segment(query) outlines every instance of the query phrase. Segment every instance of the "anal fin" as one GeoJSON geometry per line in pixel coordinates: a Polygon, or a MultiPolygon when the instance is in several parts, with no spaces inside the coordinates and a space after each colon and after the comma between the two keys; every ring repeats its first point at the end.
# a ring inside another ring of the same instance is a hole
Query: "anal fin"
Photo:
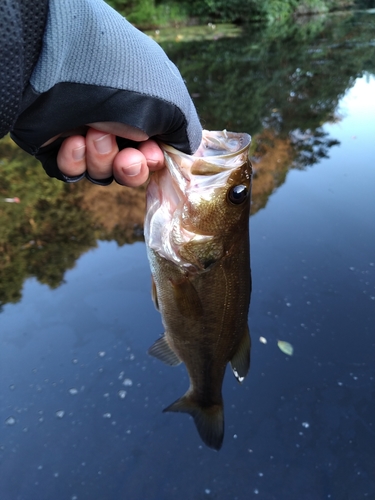
{"type": "Polygon", "coordinates": [[[250,360],[251,340],[248,326],[247,324],[245,331],[238,348],[236,352],[230,361],[233,372],[237,380],[242,383],[247,374],[249,370],[250,364],[250,360]]]}
{"type": "Polygon", "coordinates": [[[149,348],[148,353],[149,354],[164,362],[166,364],[171,366],[175,366],[180,365],[181,361],[174,351],[173,351],[168,343],[167,339],[165,334],[161,337],[149,348]]]}

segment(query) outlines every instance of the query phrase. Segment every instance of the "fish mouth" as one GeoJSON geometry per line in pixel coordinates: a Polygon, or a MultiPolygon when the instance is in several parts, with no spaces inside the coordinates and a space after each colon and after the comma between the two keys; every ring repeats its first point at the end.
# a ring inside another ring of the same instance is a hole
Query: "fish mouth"
{"type": "Polygon", "coordinates": [[[162,176],[163,188],[171,202],[171,207],[176,208],[177,203],[191,196],[199,196],[208,200],[213,190],[225,186],[230,174],[237,166],[241,166],[246,160],[251,139],[251,135],[222,131],[211,131],[203,130],[201,144],[194,155],[187,155],[166,144],[160,144],[164,154],[166,166],[172,182],[167,182],[162,176]]]}
{"type": "Polygon", "coordinates": [[[213,238],[214,234],[198,234],[189,230],[181,224],[182,207],[187,204],[193,199],[210,200],[213,192],[218,188],[225,186],[232,171],[243,164],[246,160],[251,139],[248,134],[239,134],[225,131],[213,132],[203,130],[201,146],[194,155],[188,155],[177,150],[171,146],[163,144],[160,145],[164,153],[166,168],[156,172],[151,177],[147,192],[147,209],[144,230],[145,239],[148,247],[156,251],[159,255],[180,265],[191,267],[191,263],[184,261],[179,254],[179,248],[189,242],[206,242],[213,238]]]}
{"type": "Polygon", "coordinates": [[[147,191],[147,207],[144,230],[145,239],[147,246],[155,251],[160,255],[168,260],[172,261],[178,265],[182,265],[186,264],[180,256],[178,250],[180,246],[185,244],[193,239],[197,235],[181,227],[179,214],[186,199],[184,190],[188,185],[190,181],[179,169],[171,168],[168,164],[166,159],[167,167],[153,175],[150,180],[147,191]],[[171,236],[173,233],[173,240],[171,236]]]}

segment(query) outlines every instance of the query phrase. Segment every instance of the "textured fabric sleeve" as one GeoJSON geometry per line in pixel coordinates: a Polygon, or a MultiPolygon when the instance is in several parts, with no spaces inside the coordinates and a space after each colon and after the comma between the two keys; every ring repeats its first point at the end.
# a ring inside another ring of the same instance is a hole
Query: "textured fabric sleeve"
{"type": "Polygon", "coordinates": [[[12,129],[20,111],[23,93],[31,75],[33,69],[39,57],[47,14],[48,0],[1,0],[0,5],[0,137],[2,137],[12,129]]]}
{"type": "Polygon", "coordinates": [[[24,95],[21,113],[12,131],[12,137],[24,149],[41,159],[48,174],[66,180],[57,170],[56,159],[59,143],[47,148],[41,148],[42,144],[56,135],[90,123],[101,121],[117,121],[139,128],[149,136],[170,144],[180,150],[192,154],[198,147],[201,140],[201,126],[194,106],[179,72],[158,44],[135,28],[120,15],[101,0],[50,0],[48,17],[41,54],[32,74],[29,86],[24,95]]]}

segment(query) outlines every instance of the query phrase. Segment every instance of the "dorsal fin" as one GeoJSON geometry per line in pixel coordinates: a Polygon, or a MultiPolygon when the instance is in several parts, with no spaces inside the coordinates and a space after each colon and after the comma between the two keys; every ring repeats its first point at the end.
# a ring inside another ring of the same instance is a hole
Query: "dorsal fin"
{"type": "Polygon", "coordinates": [[[149,349],[148,354],[155,357],[170,366],[175,366],[180,365],[181,361],[174,351],[173,351],[168,343],[165,333],[163,336],[158,339],[149,349]]]}
{"type": "Polygon", "coordinates": [[[250,358],[251,342],[249,330],[248,325],[246,325],[245,333],[242,338],[236,353],[235,353],[230,362],[234,374],[237,380],[242,383],[247,374],[249,370],[250,364],[250,358]]]}

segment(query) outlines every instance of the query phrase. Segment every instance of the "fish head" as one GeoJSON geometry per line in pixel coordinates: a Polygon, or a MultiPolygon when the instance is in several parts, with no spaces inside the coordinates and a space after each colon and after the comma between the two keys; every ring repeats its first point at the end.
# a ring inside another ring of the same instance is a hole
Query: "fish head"
{"type": "Polygon", "coordinates": [[[248,156],[248,152],[251,139],[248,134],[238,134],[225,131],[219,132],[203,131],[203,139],[200,147],[194,155],[186,155],[167,145],[162,145],[165,158],[166,168],[153,174],[148,188],[147,199],[147,211],[145,223],[145,236],[147,245],[165,258],[191,271],[203,272],[230,251],[236,241],[247,228],[250,205],[251,179],[251,166],[248,156]]]}

